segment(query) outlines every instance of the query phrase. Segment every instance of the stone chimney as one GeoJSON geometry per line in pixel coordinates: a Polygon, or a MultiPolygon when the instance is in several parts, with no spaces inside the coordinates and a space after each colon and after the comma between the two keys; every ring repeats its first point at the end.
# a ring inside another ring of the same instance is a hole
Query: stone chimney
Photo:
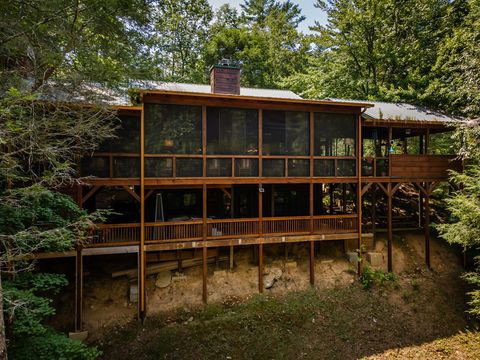
{"type": "Polygon", "coordinates": [[[212,93],[225,94],[240,95],[240,68],[236,66],[231,66],[229,60],[223,59],[219,65],[215,65],[211,67],[210,72],[210,79],[211,91],[212,93]]]}

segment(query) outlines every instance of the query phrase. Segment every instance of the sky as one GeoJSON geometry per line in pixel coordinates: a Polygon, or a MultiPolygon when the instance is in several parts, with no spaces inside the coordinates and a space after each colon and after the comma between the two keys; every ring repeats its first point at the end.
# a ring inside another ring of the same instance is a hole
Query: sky
{"type": "MultiPolygon", "coordinates": [[[[315,0],[294,0],[291,2],[299,4],[302,10],[302,14],[306,16],[306,20],[299,24],[299,30],[305,32],[309,32],[309,26],[313,26],[316,20],[322,24],[326,24],[327,19],[325,13],[319,9],[314,7],[315,0]]],[[[214,9],[218,9],[222,4],[228,3],[235,6],[238,9],[240,9],[240,3],[243,3],[243,0],[208,0],[214,9]]]]}

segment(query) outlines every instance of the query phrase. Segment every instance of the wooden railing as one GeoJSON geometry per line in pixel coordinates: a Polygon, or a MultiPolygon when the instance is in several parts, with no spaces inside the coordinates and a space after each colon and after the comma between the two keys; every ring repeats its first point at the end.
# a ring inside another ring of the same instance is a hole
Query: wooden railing
{"type": "Polygon", "coordinates": [[[391,178],[410,178],[433,179],[446,179],[449,177],[448,170],[452,169],[457,171],[461,171],[462,164],[455,156],[437,155],[391,155],[391,178]]]}
{"type": "MultiPolygon", "coordinates": [[[[357,232],[357,214],[351,215],[335,215],[284,217],[263,218],[262,222],[257,218],[225,219],[208,219],[206,224],[207,228],[207,239],[224,239],[242,237],[248,237],[264,235],[291,235],[314,234],[328,234],[357,232]],[[264,231],[260,234],[260,223],[264,231]]],[[[145,243],[190,241],[203,239],[203,223],[201,219],[191,221],[145,223],[145,243]]],[[[90,244],[94,246],[109,246],[138,244],[140,240],[140,224],[99,224],[92,232],[90,244]]]]}

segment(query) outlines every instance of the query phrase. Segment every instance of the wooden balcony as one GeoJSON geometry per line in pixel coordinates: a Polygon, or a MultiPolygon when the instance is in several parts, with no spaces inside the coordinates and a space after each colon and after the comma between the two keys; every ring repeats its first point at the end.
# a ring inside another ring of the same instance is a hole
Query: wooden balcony
{"type": "Polygon", "coordinates": [[[448,170],[452,169],[458,171],[462,170],[462,164],[460,160],[456,159],[456,156],[434,155],[390,155],[390,161],[391,167],[390,174],[391,178],[404,178],[427,179],[436,179],[443,180],[449,178],[448,170]]]}
{"type": "MultiPolygon", "coordinates": [[[[335,215],[288,217],[284,217],[236,219],[208,219],[206,223],[206,241],[215,240],[243,239],[265,237],[279,237],[309,235],[320,235],[353,234],[357,233],[357,224],[358,218],[356,214],[349,215],[335,215]]],[[[203,223],[201,219],[191,221],[145,223],[145,244],[149,245],[154,244],[178,243],[196,241],[203,241],[203,223]]],[[[136,223],[129,224],[99,224],[93,232],[88,247],[106,247],[132,245],[138,245],[140,241],[140,224],[136,223]]]]}

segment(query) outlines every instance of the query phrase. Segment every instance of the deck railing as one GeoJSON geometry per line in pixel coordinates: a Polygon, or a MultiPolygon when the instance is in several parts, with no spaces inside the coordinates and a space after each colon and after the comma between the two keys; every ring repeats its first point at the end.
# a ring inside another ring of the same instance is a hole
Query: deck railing
{"type": "MultiPolygon", "coordinates": [[[[317,234],[327,234],[357,232],[357,214],[349,215],[334,215],[287,217],[279,217],[263,218],[262,222],[257,218],[223,219],[208,219],[206,223],[207,231],[207,239],[223,239],[243,237],[250,237],[264,235],[294,235],[317,234]],[[263,231],[260,234],[260,224],[261,222],[263,231]]],[[[146,244],[165,242],[198,241],[203,239],[203,220],[192,220],[179,222],[158,222],[145,224],[145,240],[146,244]]],[[[140,240],[140,223],[130,224],[104,224],[98,225],[92,230],[90,246],[109,246],[138,244],[140,240]]]]}

